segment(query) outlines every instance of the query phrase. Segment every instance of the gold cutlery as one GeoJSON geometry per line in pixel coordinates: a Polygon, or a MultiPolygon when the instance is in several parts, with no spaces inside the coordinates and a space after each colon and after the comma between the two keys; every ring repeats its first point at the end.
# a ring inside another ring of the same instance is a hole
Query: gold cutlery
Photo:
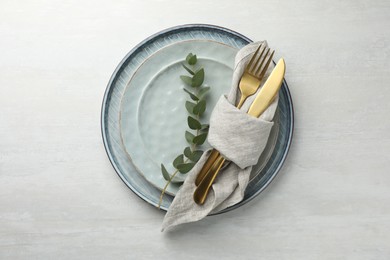
{"type": "MultiPolygon", "coordinates": [[[[242,77],[239,84],[239,87],[241,94],[240,100],[236,108],[241,108],[245,100],[250,96],[256,93],[273,57],[274,49],[271,53],[267,59],[270,49],[265,44],[261,44],[257,49],[253,55],[250,61],[246,67],[242,77]],[[258,57],[258,53],[262,48],[262,51],[258,57]]],[[[211,167],[220,154],[216,149],[213,149],[204,165],[201,170],[198,174],[195,183],[198,186],[209,171],[210,171],[211,167]]]]}
{"type": "MultiPolygon", "coordinates": [[[[259,117],[268,107],[272,102],[276,96],[281,86],[284,77],[285,71],[285,64],[284,59],[280,59],[270,75],[267,80],[262,87],[250,107],[247,113],[252,116],[259,117]]],[[[204,204],[207,197],[209,191],[212,185],[222,166],[226,159],[219,155],[218,155],[208,174],[207,173],[196,189],[193,196],[195,202],[200,205],[204,204]]]]}

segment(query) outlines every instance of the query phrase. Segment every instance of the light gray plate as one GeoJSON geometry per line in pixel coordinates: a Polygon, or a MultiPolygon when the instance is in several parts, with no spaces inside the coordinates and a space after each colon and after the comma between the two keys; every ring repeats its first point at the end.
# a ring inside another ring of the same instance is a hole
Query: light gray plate
{"type": "MultiPolygon", "coordinates": [[[[162,82],[174,80],[182,71],[177,62],[182,59],[188,51],[198,52],[206,71],[220,71],[221,75],[231,73],[232,58],[237,50],[249,43],[249,39],[233,31],[223,28],[210,25],[185,25],[168,29],[150,37],[134,48],[122,61],[114,72],[109,82],[102,104],[102,131],[103,141],[109,158],[115,170],[128,187],[140,197],[152,205],[157,206],[159,201],[162,176],[159,169],[160,160],[168,164],[172,160],[171,155],[177,153],[176,148],[169,148],[183,145],[179,138],[171,138],[179,141],[172,140],[166,152],[163,144],[156,144],[156,140],[176,135],[182,135],[185,127],[182,120],[183,114],[179,114],[172,124],[177,125],[177,129],[160,120],[161,116],[167,118],[171,109],[183,112],[182,104],[185,97],[183,93],[179,94],[180,82],[169,90],[162,82]],[[136,171],[144,161],[150,165],[150,171],[136,171]],[[168,46],[176,46],[180,54],[172,57],[168,46]],[[161,64],[158,61],[167,48],[166,59],[173,58],[168,62],[161,64]],[[156,65],[149,76],[144,75],[151,63],[156,65]],[[164,112],[153,113],[158,106],[162,106],[164,112]],[[127,96],[133,90],[139,94],[135,97],[127,96]],[[226,53],[228,58],[220,60],[220,54],[226,53]],[[169,128],[166,134],[160,135],[161,129],[169,128]],[[133,141],[138,141],[141,146],[134,146],[133,141]],[[169,99],[163,94],[171,91],[169,99]],[[198,49],[198,45],[206,44],[204,48],[198,49]],[[163,98],[155,97],[156,93],[160,93],[163,98]],[[138,79],[142,84],[133,85],[138,79]],[[209,51],[213,49],[217,50],[215,54],[209,51]],[[187,46],[196,50],[188,50],[187,46]],[[172,101],[177,95],[177,100],[172,101]],[[137,160],[131,161],[137,156],[137,160]],[[202,49],[206,50],[203,55],[202,49]]],[[[267,149],[273,152],[268,154],[262,160],[267,163],[261,163],[254,167],[253,178],[246,191],[244,200],[238,204],[222,211],[223,212],[236,208],[245,203],[257,195],[268,185],[278,172],[287,154],[291,141],[293,129],[293,111],[291,98],[285,80],[279,94],[279,105],[277,113],[277,122],[273,142],[269,142],[267,149]]],[[[217,96],[225,91],[225,85],[215,84],[216,78],[206,76],[206,82],[214,87],[213,91],[217,96]]],[[[167,210],[172,200],[172,196],[165,196],[160,209],[167,210]]],[[[215,103],[215,97],[210,97],[210,104],[215,103]]],[[[227,89],[231,86],[227,77],[223,77],[228,84],[227,89]]],[[[172,194],[178,189],[170,188],[172,194]]]]}

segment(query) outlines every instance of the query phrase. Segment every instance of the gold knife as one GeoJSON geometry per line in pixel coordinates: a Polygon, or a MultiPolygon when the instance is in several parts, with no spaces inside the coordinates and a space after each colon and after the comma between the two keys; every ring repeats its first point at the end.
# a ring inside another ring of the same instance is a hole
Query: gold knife
{"type": "MultiPolygon", "coordinates": [[[[268,107],[273,101],[281,87],[283,80],[285,72],[285,63],[283,58],[280,59],[268,78],[260,90],[255,99],[251,105],[247,113],[255,117],[259,117],[268,107]]],[[[211,168],[209,173],[205,176],[196,189],[193,196],[195,202],[200,205],[204,204],[207,197],[209,191],[225,160],[222,156],[219,156],[211,168]]]]}

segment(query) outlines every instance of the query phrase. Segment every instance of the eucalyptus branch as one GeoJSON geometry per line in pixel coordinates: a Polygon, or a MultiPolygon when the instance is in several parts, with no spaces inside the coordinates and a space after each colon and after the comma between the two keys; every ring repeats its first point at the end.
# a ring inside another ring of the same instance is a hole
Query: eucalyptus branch
{"type": "Polygon", "coordinates": [[[187,100],[185,103],[185,107],[189,115],[187,118],[187,123],[190,130],[186,131],[184,135],[185,138],[189,144],[184,150],[182,154],[178,155],[174,160],[172,164],[176,170],[170,175],[165,166],[161,164],[162,175],[167,182],[161,193],[159,205],[160,208],[164,194],[170,183],[183,183],[182,178],[176,178],[177,174],[185,174],[189,172],[199,160],[203,153],[203,151],[197,147],[204,143],[207,137],[209,125],[201,123],[202,116],[206,110],[206,102],[205,97],[210,88],[207,86],[202,86],[204,81],[205,73],[203,68],[197,69],[195,66],[197,62],[197,56],[191,53],[189,53],[186,58],[185,62],[182,64],[183,68],[191,75],[181,75],[180,78],[187,86],[183,89],[189,96],[191,100],[187,100]]]}

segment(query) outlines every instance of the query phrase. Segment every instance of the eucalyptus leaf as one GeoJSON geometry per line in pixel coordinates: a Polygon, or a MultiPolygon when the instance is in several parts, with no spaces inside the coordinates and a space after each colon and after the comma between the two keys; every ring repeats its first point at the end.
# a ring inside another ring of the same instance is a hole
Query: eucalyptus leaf
{"type": "Polygon", "coordinates": [[[187,122],[188,120],[188,125],[191,129],[196,130],[197,130],[201,129],[201,125],[199,121],[196,119],[190,116],[188,116],[187,122]]]}
{"type": "Polygon", "coordinates": [[[193,75],[196,73],[193,71],[184,64],[182,63],[183,68],[189,73],[192,75],[193,75]]]}
{"type": "Polygon", "coordinates": [[[182,153],[181,155],[177,156],[173,162],[174,163],[172,163],[175,168],[177,168],[178,165],[183,163],[184,162],[184,158],[182,153]]]}
{"type": "Polygon", "coordinates": [[[188,76],[182,75],[181,74],[180,79],[186,84],[192,86],[193,82],[192,78],[188,76]]]}
{"type": "Polygon", "coordinates": [[[195,65],[197,62],[197,57],[198,56],[194,55],[189,59],[188,63],[191,65],[195,65]]]}
{"type": "Polygon", "coordinates": [[[201,88],[198,94],[198,95],[200,99],[204,97],[204,96],[210,89],[210,87],[204,87],[202,88],[201,88]]]}
{"type": "Polygon", "coordinates": [[[190,53],[186,56],[186,60],[188,64],[189,62],[189,61],[192,57],[193,55],[194,54],[190,53]]]}
{"type": "Polygon", "coordinates": [[[190,147],[186,147],[184,150],[184,155],[188,158],[192,155],[192,151],[190,147]]]}
{"type": "Polygon", "coordinates": [[[168,172],[163,164],[161,164],[161,168],[162,174],[165,180],[169,181],[170,180],[170,176],[168,172]]]}
{"type": "Polygon", "coordinates": [[[177,176],[177,175],[172,178],[168,172],[163,164],[161,164],[162,176],[163,174],[164,179],[172,183],[182,183],[184,182],[184,178],[181,178],[177,176]]]}
{"type": "Polygon", "coordinates": [[[198,102],[193,109],[193,113],[196,115],[200,116],[205,112],[206,108],[206,101],[204,100],[202,100],[198,102]]]}
{"type": "Polygon", "coordinates": [[[193,53],[191,53],[187,55],[186,60],[188,63],[188,64],[193,65],[195,65],[197,62],[197,56],[192,54],[193,53]]]}
{"type": "Polygon", "coordinates": [[[198,162],[201,157],[203,153],[203,151],[199,150],[197,150],[193,152],[192,153],[190,157],[188,157],[191,161],[196,162],[198,162]]]}
{"type": "Polygon", "coordinates": [[[192,163],[187,163],[179,164],[177,169],[178,169],[180,173],[187,173],[192,169],[195,164],[196,163],[190,162],[192,163]]]}
{"type": "Polygon", "coordinates": [[[184,91],[189,94],[192,100],[197,101],[200,99],[194,94],[187,90],[188,89],[183,88],[184,91]]]}
{"type": "Polygon", "coordinates": [[[187,110],[190,114],[194,114],[194,108],[197,104],[194,103],[189,101],[186,101],[185,106],[187,110]]]}
{"type": "Polygon", "coordinates": [[[199,135],[194,137],[193,139],[193,143],[198,145],[202,145],[205,141],[207,137],[207,133],[203,133],[199,135]]]}
{"type": "Polygon", "coordinates": [[[209,126],[207,125],[202,125],[202,129],[199,130],[203,133],[207,133],[209,130],[209,126]]]}
{"type": "Polygon", "coordinates": [[[204,80],[204,70],[203,68],[199,70],[194,74],[194,76],[192,78],[192,87],[198,87],[202,85],[204,80]]]}
{"type": "Polygon", "coordinates": [[[187,141],[187,142],[192,143],[193,143],[193,140],[195,137],[193,134],[187,131],[185,133],[185,137],[187,141]]]}

